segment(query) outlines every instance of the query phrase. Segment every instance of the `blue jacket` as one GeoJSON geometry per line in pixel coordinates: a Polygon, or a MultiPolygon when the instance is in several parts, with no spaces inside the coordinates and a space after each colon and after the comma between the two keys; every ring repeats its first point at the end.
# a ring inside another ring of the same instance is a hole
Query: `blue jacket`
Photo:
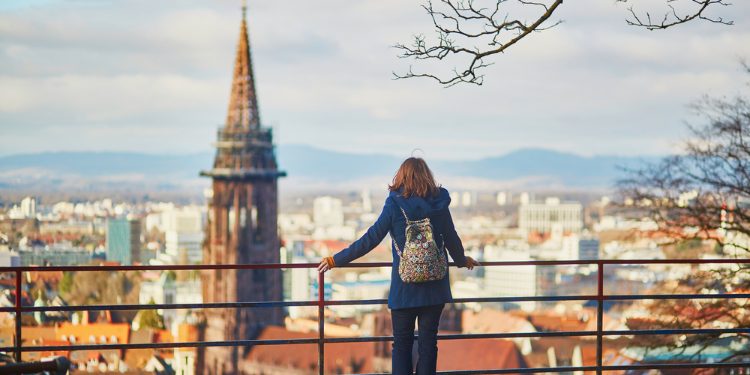
{"type": "MultiPolygon", "coordinates": [[[[451,201],[450,195],[446,189],[440,187],[440,194],[436,197],[429,197],[425,199],[418,196],[407,198],[397,196],[402,192],[391,192],[386,200],[382,213],[376,222],[367,232],[364,236],[345,249],[334,255],[335,266],[343,266],[365,255],[382,242],[386,234],[390,232],[400,249],[404,249],[405,241],[406,220],[399,207],[403,209],[408,217],[412,221],[430,218],[435,233],[434,237],[439,248],[443,248],[443,239],[447,249],[457,266],[464,267],[467,261],[462,243],[455,230],[452,218],[448,207],[451,201]]],[[[396,251],[392,246],[393,263],[392,267],[391,284],[388,300],[388,308],[397,309],[449,303],[453,301],[450,289],[450,283],[448,274],[442,279],[435,281],[419,283],[403,283],[398,272],[400,259],[396,251]]]]}

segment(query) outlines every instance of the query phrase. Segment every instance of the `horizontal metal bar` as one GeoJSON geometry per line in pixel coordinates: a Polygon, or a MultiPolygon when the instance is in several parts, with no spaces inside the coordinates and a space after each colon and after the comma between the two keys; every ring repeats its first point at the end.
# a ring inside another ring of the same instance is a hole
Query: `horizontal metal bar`
{"type": "Polygon", "coordinates": [[[26,272],[48,272],[71,271],[93,271],[97,272],[120,271],[138,271],[197,270],[221,270],[264,269],[281,269],[304,268],[317,268],[318,263],[308,263],[270,264],[243,264],[199,265],[150,265],[128,266],[63,266],[41,267],[3,267],[0,272],[13,272],[17,271],[26,272]]]}
{"type": "MultiPolygon", "coordinates": [[[[242,308],[265,307],[311,306],[319,306],[319,301],[270,301],[266,302],[248,302],[226,303],[207,303],[185,304],[153,304],[137,305],[133,304],[123,305],[84,305],[64,306],[22,307],[22,312],[51,311],[100,311],[111,310],[115,311],[132,310],[180,309],[199,309],[222,308],[242,308]]],[[[16,308],[0,308],[0,312],[14,312],[16,308]]]]}
{"type": "MultiPolygon", "coordinates": [[[[120,344],[100,344],[56,346],[22,346],[22,352],[55,351],[98,350],[121,350],[143,348],[152,348],[156,349],[165,348],[199,347],[220,346],[280,345],[309,344],[317,344],[320,339],[290,339],[286,340],[247,340],[168,343],[120,344]]],[[[502,338],[531,337],[558,337],[581,336],[591,336],[597,334],[593,331],[572,331],[570,332],[546,332],[512,333],[467,334],[445,335],[437,335],[438,340],[473,339],[502,338]]],[[[371,342],[393,341],[393,336],[376,336],[372,337],[351,337],[329,338],[323,339],[324,343],[371,342]]],[[[6,351],[14,349],[13,347],[0,347],[0,351],[6,351]]],[[[415,340],[419,338],[414,335],[415,340]]]]}
{"type": "MultiPolygon", "coordinates": [[[[597,336],[596,330],[590,331],[560,331],[542,332],[498,333],[468,334],[438,335],[437,340],[487,339],[537,338],[554,337],[578,337],[597,336]]],[[[678,334],[716,334],[739,333],[750,334],[750,328],[738,328],[734,329],[682,329],[660,330],[628,330],[602,331],[603,336],[669,335],[678,334]]],[[[372,337],[351,337],[329,338],[324,339],[324,343],[374,342],[389,341],[394,340],[392,336],[374,336],[372,337]]],[[[415,335],[415,340],[419,337],[415,335]]]]}
{"type": "MultiPolygon", "coordinates": [[[[582,366],[580,367],[565,367],[543,368],[506,369],[471,370],[453,371],[439,371],[435,374],[462,375],[471,375],[494,374],[531,373],[555,373],[581,371],[596,371],[596,366],[582,366]]],[[[388,373],[377,373],[375,374],[363,374],[366,375],[391,375],[388,373]]]]}
{"type": "MultiPolygon", "coordinates": [[[[211,303],[183,304],[158,304],[136,305],[108,305],[52,306],[36,307],[30,306],[22,307],[20,311],[27,312],[90,311],[119,310],[189,309],[236,308],[277,307],[302,306],[319,306],[319,301],[270,301],[266,302],[211,303]]],[[[471,303],[549,301],[579,301],[598,300],[596,295],[571,295],[569,296],[545,296],[523,297],[493,297],[471,298],[455,298],[452,303],[471,303]]],[[[633,300],[656,299],[660,300],[677,299],[723,299],[750,298],[750,294],[688,294],[686,295],[614,295],[604,296],[603,300],[633,300]]],[[[351,305],[368,305],[387,304],[387,299],[373,299],[371,300],[343,300],[325,301],[324,305],[328,306],[351,305]]],[[[15,308],[11,307],[0,308],[0,312],[16,312],[15,308]]]]}
{"type": "MultiPolygon", "coordinates": [[[[270,301],[266,302],[211,303],[185,304],[158,304],[136,305],[88,305],[35,307],[31,306],[22,307],[20,311],[27,312],[41,311],[45,312],[72,311],[93,311],[116,310],[145,310],[168,309],[198,309],[221,308],[242,308],[265,307],[310,306],[319,306],[319,301],[270,301]]],[[[453,303],[488,302],[513,302],[536,301],[565,301],[588,300],[596,300],[597,296],[542,296],[538,297],[496,297],[474,298],[456,298],[453,303]]],[[[387,304],[388,299],[373,299],[371,300],[343,300],[325,301],[324,305],[328,306],[351,305],[370,305],[387,304]]],[[[0,308],[0,312],[15,312],[15,308],[0,308]]]]}
{"type": "MultiPolygon", "coordinates": [[[[270,263],[268,264],[233,264],[211,265],[151,265],[129,266],[65,266],[43,267],[4,267],[0,272],[41,272],[64,271],[150,271],[173,270],[230,270],[253,269],[280,269],[303,268],[316,268],[319,263],[270,263]]],[[[494,262],[486,261],[482,262],[482,267],[493,266],[514,266],[535,265],[539,266],[550,265],[588,265],[592,264],[613,265],[671,264],[750,264],[750,259],[646,259],[636,260],[605,259],[603,260],[556,260],[534,261],[510,261],[494,262]]],[[[351,263],[340,267],[351,268],[391,267],[393,262],[380,262],[376,263],[351,263]]],[[[456,266],[452,261],[449,266],[456,266]]]]}
{"type": "Polygon", "coordinates": [[[599,298],[595,295],[572,295],[568,296],[541,296],[519,297],[493,297],[471,298],[454,298],[452,303],[491,302],[520,302],[537,301],[541,302],[548,301],[571,301],[596,300],[599,298]]]}
{"type": "Polygon", "coordinates": [[[688,334],[692,335],[707,334],[726,334],[731,333],[746,334],[750,334],[750,328],[729,328],[725,329],[665,329],[643,330],[627,330],[603,331],[601,335],[610,336],[626,336],[657,335],[665,335],[688,334]]]}
{"type": "Polygon", "coordinates": [[[675,300],[688,299],[727,299],[750,298],[750,294],[742,293],[744,294],[728,294],[698,294],[660,295],[611,295],[605,296],[604,300],[648,300],[646,299],[662,300],[677,299],[675,300]]]}
{"type": "MultiPolygon", "coordinates": [[[[535,332],[513,333],[496,333],[472,334],[437,335],[437,340],[482,339],[511,338],[523,338],[528,337],[533,338],[558,337],[596,336],[596,331],[558,331],[554,332],[535,332]]],[[[329,338],[323,339],[324,343],[341,343],[364,342],[373,342],[394,341],[393,336],[374,336],[370,337],[349,337],[329,338]]],[[[419,336],[415,335],[413,339],[417,340],[419,336]]]]}
{"type": "MultiPolygon", "coordinates": [[[[493,374],[507,374],[522,373],[526,374],[541,373],[554,373],[584,371],[597,371],[597,366],[581,366],[579,367],[554,367],[534,368],[512,369],[463,370],[455,371],[439,371],[435,374],[446,375],[470,375],[493,374]]],[[[685,369],[708,368],[745,368],[750,367],[750,362],[735,362],[733,363],[707,363],[685,364],[652,364],[634,365],[604,366],[600,367],[602,371],[616,371],[662,369],[685,369]]],[[[368,375],[388,375],[383,373],[376,374],[365,374],[368,375]]]]}
{"type": "MultiPolygon", "coordinates": [[[[44,351],[106,350],[111,349],[164,348],[226,346],[277,345],[310,344],[317,344],[319,339],[291,339],[287,340],[248,340],[169,343],[119,344],[103,344],[56,346],[23,346],[21,350],[25,352],[44,351]]],[[[597,336],[596,331],[555,331],[549,332],[497,333],[438,335],[437,340],[491,339],[528,338],[563,337],[578,337],[597,336]]],[[[632,330],[603,331],[602,336],[666,335],[679,334],[715,334],[738,333],[750,334],[750,328],[739,328],[735,329],[684,329],[662,330],[632,330]]],[[[374,336],[370,337],[345,337],[327,338],[322,341],[325,343],[379,342],[394,341],[393,336],[374,336]]],[[[0,351],[9,351],[15,349],[12,347],[0,347],[0,351]]],[[[419,339],[416,334],[413,339],[419,339]]]]}
{"type": "Polygon", "coordinates": [[[646,364],[630,365],[608,366],[602,366],[602,370],[607,371],[652,369],[685,369],[708,368],[746,368],[750,367],[750,362],[725,362],[723,363],[701,363],[679,364],[646,364]]]}
{"type": "MultiPolygon", "coordinates": [[[[231,347],[261,345],[283,345],[306,344],[317,344],[320,340],[316,338],[314,339],[297,339],[275,340],[245,340],[223,341],[188,342],[170,343],[151,343],[129,344],[102,344],[80,345],[52,346],[23,346],[20,351],[25,352],[56,351],[106,350],[150,349],[188,348],[197,347],[231,347]]],[[[15,350],[15,347],[0,347],[0,351],[8,351],[15,350]]]]}
{"type": "MultiPolygon", "coordinates": [[[[380,305],[389,303],[387,299],[373,299],[371,300],[342,300],[324,301],[324,305],[327,306],[352,305],[380,305]]],[[[316,306],[318,303],[316,300],[316,306]]]]}

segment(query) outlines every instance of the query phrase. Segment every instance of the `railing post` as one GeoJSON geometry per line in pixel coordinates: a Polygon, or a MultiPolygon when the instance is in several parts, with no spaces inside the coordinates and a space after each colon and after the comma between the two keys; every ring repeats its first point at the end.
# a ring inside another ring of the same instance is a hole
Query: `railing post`
{"type": "Polygon", "coordinates": [[[319,305],[318,309],[319,329],[318,357],[319,375],[324,375],[324,308],[324,273],[319,271],[319,305]]]}
{"type": "Polygon", "coordinates": [[[596,371],[597,375],[602,375],[602,346],[603,316],[603,304],[604,300],[603,285],[604,263],[598,261],[598,273],[597,277],[598,281],[597,304],[597,354],[596,363],[597,369],[596,371]]]}
{"type": "Polygon", "coordinates": [[[22,332],[21,330],[22,324],[22,294],[21,290],[22,286],[22,273],[19,269],[16,272],[16,287],[15,310],[15,329],[16,335],[15,346],[15,355],[16,363],[21,363],[22,332]]]}

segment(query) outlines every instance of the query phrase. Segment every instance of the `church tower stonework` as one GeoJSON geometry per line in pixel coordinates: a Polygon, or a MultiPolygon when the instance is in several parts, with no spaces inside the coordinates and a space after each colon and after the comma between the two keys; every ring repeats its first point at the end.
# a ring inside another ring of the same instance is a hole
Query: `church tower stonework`
{"type": "MultiPolygon", "coordinates": [[[[277,179],[286,175],[277,169],[271,129],[262,127],[260,123],[244,5],[243,16],[234,70],[229,108],[225,126],[218,128],[216,146],[217,150],[213,168],[199,174],[212,178],[212,192],[209,196],[209,207],[204,248],[204,264],[218,265],[280,263],[280,241],[277,228],[277,179]]],[[[204,303],[282,301],[282,278],[280,270],[257,270],[220,270],[202,271],[203,297],[204,303]]],[[[284,316],[282,308],[204,309],[206,321],[202,335],[204,341],[224,341],[253,339],[266,325],[282,325],[284,316]]],[[[239,374],[246,347],[208,347],[200,350],[196,371],[205,375],[239,374]]]]}

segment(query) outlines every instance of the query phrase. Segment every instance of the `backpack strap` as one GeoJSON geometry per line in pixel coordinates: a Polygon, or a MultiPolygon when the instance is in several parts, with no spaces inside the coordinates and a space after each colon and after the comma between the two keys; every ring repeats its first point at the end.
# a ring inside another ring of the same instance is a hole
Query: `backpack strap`
{"type": "Polygon", "coordinates": [[[402,253],[397,244],[395,241],[395,237],[394,237],[392,232],[390,230],[389,232],[391,236],[393,245],[395,248],[399,257],[401,258],[402,257],[402,253]]]}
{"type": "Polygon", "coordinates": [[[395,199],[393,199],[394,204],[401,210],[407,222],[409,222],[410,221],[404,210],[396,203],[395,199]]]}
{"type": "MultiPolygon", "coordinates": [[[[391,236],[393,245],[395,248],[399,257],[401,258],[402,257],[402,253],[397,244],[395,240],[395,236],[393,235],[392,231],[389,230],[389,232],[391,236]]],[[[400,208],[405,217],[408,223],[409,220],[404,211],[396,202],[395,199],[392,199],[393,203],[398,207],[400,208]]]]}

